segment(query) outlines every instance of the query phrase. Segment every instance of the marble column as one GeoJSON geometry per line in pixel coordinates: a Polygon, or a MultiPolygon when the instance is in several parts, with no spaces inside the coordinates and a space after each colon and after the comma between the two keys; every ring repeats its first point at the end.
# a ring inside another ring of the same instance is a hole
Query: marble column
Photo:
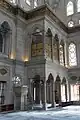
{"type": "Polygon", "coordinates": [[[43,109],[46,110],[47,109],[46,106],[46,79],[44,82],[44,92],[43,105],[43,109]]]}
{"type": "Polygon", "coordinates": [[[41,83],[40,85],[39,89],[40,87],[40,93],[39,91],[40,94],[40,98],[39,96],[40,100],[40,104],[42,104],[41,93],[41,83]]]}
{"type": "Polygon", "coordinates": [[[80,103],[80,85],[79,87],[79,105],[80,103]]]}
{"type": "Polygon", "coordinates": [[[22,86],[21,89],[21,110],[27,110],[27,99],[28,87],[26,86],[22,86]],[[26,105],[26,109],[25,107],[26,105]]]}
{"type": "Polygon", "coordinates": [[[71,93],[70,82],[68,86],[69,90],[69,101],[71,101],[71,93]]]}
{"type": "Polygon", "coordinates": [[[55,84],[56,83],[52,82],[52,107],[54,107],[56,106],[55,103],[56,105],[55,100],[55,84]]]}
{"type": "Polygon", "coordinates": [[[61,83],[59,83],[59,105],[61,105],[61,83]]]}
{"type": "Polygon", "coordinates": [[[67,95],[67,84],[65,84],[65,98],[67,103],[67,98],[68,100],[67,95]]]}

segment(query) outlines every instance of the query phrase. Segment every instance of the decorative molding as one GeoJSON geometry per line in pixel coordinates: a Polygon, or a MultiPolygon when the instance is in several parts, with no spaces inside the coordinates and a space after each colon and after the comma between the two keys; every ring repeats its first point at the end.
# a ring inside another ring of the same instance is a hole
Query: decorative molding
{"type": "Polygon", "coordinates": [[[7,70],[5,68],[1,68],[0,70],[0,74],[4,76],[6,73],[7,75],[7,70]]]}
{"type": "Polygon", "coordinates": [[[0,0],[0,7],[5,10],[6,10],[11,13],[15,15],[19,15],[20,16],[26,20],[32,19],[38,16],[43,16],[44,15],[45,16],[46,15],[50,17],[57,25],[67,33],[69,34],[72,33],[80,31],[80,26],[76,26],[76,27],[69,28],[66,26],[65,26],[63,22],[61,22],[59,18],[54,14],[52,10],[49,6],[49,5],[46,4],[39,7],[35,9],[28,12],[26,12],[23,10],[18,6],[13,6],[6,1],[4,0],[0,0]]]}

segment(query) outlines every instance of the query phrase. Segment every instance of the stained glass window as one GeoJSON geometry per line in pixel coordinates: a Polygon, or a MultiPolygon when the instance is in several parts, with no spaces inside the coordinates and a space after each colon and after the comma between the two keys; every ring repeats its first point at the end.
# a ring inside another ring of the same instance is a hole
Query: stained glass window
{"type": "Polygon", "coordinates": [[[25,1],[28,5],[32,5],[31,4],[30,0],[25,0],[25,1]]]}
{"type": "Polygon", "coordinates": [[[77,65],[76,50],[76,45],[73,43],[72,42],[69,46],[69,65],[71,66],[73,66],[77,65]]]}
{"type": "Polygon", "coordinates": [[[16,0],[10,0],[10,2],[14,4],[15,6],[16,4],[16,0]]]}
{"type": "Polygon", "coordinates": [[[59,41],[57,33],[54,38],[53,45],[53,54],[54,60],[60,61],[59,60],[59,41]]]}
{"type": "Polygon", "coordinates": [[[77,0],[77,12],[80,12],[80,0],[77,0]]]}
{"type": "Polygon", "coordinates": [[[59,47],[59,52],[60,56],[59,54],[60,60],[60,65],[63,65],[64,67],[64,47],[65,46],[61,45],[59,47]]]}
{"type": "Polygon", "coordinates": [[[38,0],[34,0],[34,7],[35,9],[38,5],[38,0]]]}
{"type": "Polygon", "coordinates": [[[72,15],[74,13],[73,2],[69,1],[67,5],[67,16],[72,15]]]}
{"type": "Polygon", "coordinates": [[[42,56],[43,54],[43,44],[42,40],[43,38],[42,34],[39,29],[36,29],[34,33],[33,32],[32,41],[31,49],[32,47],[31,53],[32,57],[38,56],[42,56]]]}

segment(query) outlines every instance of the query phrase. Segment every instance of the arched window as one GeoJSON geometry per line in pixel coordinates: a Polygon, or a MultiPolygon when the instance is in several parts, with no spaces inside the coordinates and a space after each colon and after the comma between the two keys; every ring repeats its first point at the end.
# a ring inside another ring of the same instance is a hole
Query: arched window
{"type": "Polygon", "coordinates": [[[8,22],[5,21],[1,24],[0,29],[0,52],[4,53],[4,54],[8,55],[9,53],[10,45],[9,47],[10,41],[10,27],[8,23],[8,22]]]}
{"type": "Polygon", "coordinates": [[[59,46],[59,53],[60,65],[63,65],[64,67],[64,43],[61,43],[59,46]]]}
{"type": "Polygon", "coordinates": [[[77,0],[77,12],[80,12],[80,0],[77,0]]]}
{"type": "Polygon", "coordinates": [[[68,27],[73,27],[74,26],[74,22],[73,21],[69,21],[68,23],[68,27]]]}
{"type": "Polygon", "coordinates": [[[54,60],[55,60],[59,62],[59,39],[57,34],[56,33],[54,38],[53,45],[53,54],[54,60]]]}
{"type": "Polygon", "coordinates": [[[49,27],[46,33],[46,39],[45,46],[45,50],[46,58],[47,56],[49,60],[50,59],[52,58],[52,33],[49,27]]]}
{"type": "Polygon", "coordinates": [[[31,56],[33,57],[42,56],[43,54],[43,35],[41,31],[39,30],[41,29],[36,28],[38,29],[35,29],[34,33],[32,35],[32,40],[31,49],[32,47],[31,52],[31,56]]]}
{"type": "Polygon", "coordinates": [[[38,5],[38,0],[34,0],[34,7],[35,9],[38,5]]]}
{"type": "Polygon", "coordinates": [[[16,0],[10,0],[10,2],[14,4],[15,6],[16,4],[16,0]]]}
{"type": "Polygon", "coordinates": [[[25,0],[25,1],[30,7],[31,3],[30,0],[25,0]]]}
{"type": "Polygon", "coordinates": [[[72,42],[69,46],[69,65],[72,66],[76,66],[77,64],[76,51],[76,45],[73,43],[72,42]]]}
{"type": "Polygon", "coordinates": [[[73,2],[69,1],[67,5],[67,16],[72,15],[74,13],[74,9],[73,2]]]}

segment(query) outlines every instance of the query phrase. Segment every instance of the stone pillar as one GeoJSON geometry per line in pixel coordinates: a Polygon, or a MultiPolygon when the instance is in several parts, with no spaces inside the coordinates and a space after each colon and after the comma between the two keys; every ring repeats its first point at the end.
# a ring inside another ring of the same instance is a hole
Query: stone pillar
{"type": "Polygon", "coordinates": [[[59,81],[59,105],[61,105],[61,83],[59,81]]]}
{"type": "Polygon", "coordinates": [[[67,84],[65,84],[65,95],[66,103],[68,99],[67,96],[67,84]]]}
{"type": "Polygon", "coordinates": [[[39,96],[40,100],[40,104],[42,104],[41,93],[41,83],[40,86],[40,90],[39,94],[40,92],[40,98],[39,96]]]}
{"type": "Polygon", "coordinates": [[[20,110],[21,98],[21,87],[19,86],[15,87],[14,85],[13,89],[14,95],[14,110],[20,110]]]}
{"type": "Polygon", "coordinates": [[[15,93],[13,93],[14,99],[14,111],[16,111],[16,98],[15,93]]]}
{"type": "Polygon", "coordinates": [[[65,42],[64,50],[65,54],[65,64],[66,68],[68,64],[69,66],[68,57],[68,44],[69,43],[65,42]]]}
{"type": "Polygon", "coordinates": [[[69,101],[71,101],[71,93],[70,82],[68,86],[69,90],[69,101]]]}
{"type": "Polygon", "coordinates": [[[46,110],[46,79],[44,82],[44,92],[43,105],[43,109],[46,110]]]}
{"type": "Polygon", "coordinates": [[[79,104],[80,102],[80,85],[79,87],[79,104]]]}
{"type": "Polygon", "coordinates": [[[55,103],[56,105],[55,100],[55,84],[56,83],[52,82],[52,107],[54,107],[56,106],[55,103]]]}
{"type": "Polygon", "coordinates": [[[27,110],[27,99],[28,87],[26,86],[22,86],[21,89],[21,110],[27,110]]]}

